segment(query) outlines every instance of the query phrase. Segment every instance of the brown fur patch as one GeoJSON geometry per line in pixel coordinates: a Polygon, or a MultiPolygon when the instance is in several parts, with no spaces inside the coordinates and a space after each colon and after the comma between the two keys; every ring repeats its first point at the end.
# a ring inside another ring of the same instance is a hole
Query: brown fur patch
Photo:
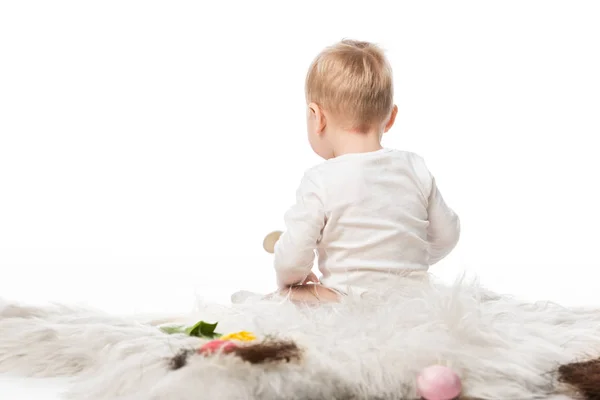
{"type": "MultiPolygon", "coordinates": [[[[260,364],[272,362],[289,362],[301,360],[301,350],[293,341],[287,340],[280,340],[272,338],[267,338],[261,342],[246,344],[242,344],[230,353],[239,357],[243,360],[253,364],[260,364]]],[[[187,365],[188,358],[197,353],[197,350],[184,349],[168,360],[170,370],[177,370],[187,365]]]]}
{"type": "Polygon", "coordinates": [[[177,370],[183,367],[187,364],[187,360],[190,355],[194,353],[195,352],[188,349],[182,349],[174,356],[169,360],[169,365],[170,369],[175,370],[177,370]]]}
{"type": "Polygon", "coordinates": [[[300,360],[301,352],[297,345],[293,341],[285,340],[279,340],[268,338],[263,341],[255,344],[243,345],[234,350],[233,353],[242,359],[253,364],[259,364],[261,363],[282,361],[287,362],[300,360]]]}
{"type": "Polygon", "coordinates": [[[559,382],[567,384],[575,390],[587,400],[600,400],[600,358],[582,362],[577,362],[561,365],[558,370],[558,378],[559,382]]]}

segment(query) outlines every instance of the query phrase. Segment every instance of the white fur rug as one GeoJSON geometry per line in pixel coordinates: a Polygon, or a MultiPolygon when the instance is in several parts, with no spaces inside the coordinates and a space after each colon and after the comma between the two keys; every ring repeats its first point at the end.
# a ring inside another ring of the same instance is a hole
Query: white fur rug
{"type": "Polygon", "coordinates": [[[153,325],[158,321],[114,317],[98,311],[59,306],[35,307],[0,301],[0,372],[11,372],[31,376],[74,376],[75,382],[67,398],[94,400],[146,400],[341,399],[390,400],[416,398],[415,379],[421,369],[437,362],[455,368],[463,380],[464,398],[499,399],[542,399],[565,391],[556,381],[555,371],[559,364],[600,356],[600,313],[595,310],[567,309],[550,303],[528,304],[487,292],[473,284],[460,283],[452,287],[408,281],[402,289],[381,299],[362,300],[348,299],[342,304],[318,308],[298,308],[287,302],[275,301],[229,306],[202,305],[186,320],[191,324],[199,320],[219,321],[218,332],[246,330],[262,335],[275,335],[293,339],[303,350],[300,362],[261,364],[249,364],[232,355],[209,357],[192,354],[184,366],[176,370],[169,367],[170,360],[182,349],[197,349],[203,340],[180,335],[166,335],[153,325]]]}

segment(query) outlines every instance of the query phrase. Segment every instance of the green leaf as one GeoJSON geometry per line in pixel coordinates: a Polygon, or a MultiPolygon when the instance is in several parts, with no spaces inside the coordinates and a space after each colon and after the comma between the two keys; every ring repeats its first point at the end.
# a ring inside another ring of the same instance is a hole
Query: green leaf
{"type": "Polygon", "coordinates": [[[185,330],[184,332],[190,336],[198,337],[211,338],[216,338],[221,336],[221,334],[215,332],[216,326],[217,328],[218,323],[211,324],[203,321],[199,321],[199,322],[185,330]]]}

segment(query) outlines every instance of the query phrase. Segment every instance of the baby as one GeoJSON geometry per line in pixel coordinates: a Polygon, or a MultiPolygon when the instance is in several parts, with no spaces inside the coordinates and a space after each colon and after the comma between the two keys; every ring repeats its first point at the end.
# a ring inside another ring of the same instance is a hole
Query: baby
{"type": "Polygon", "coordinates": [[[280,292],[299,302],[336,301],[340,296],[352,293],[359,295],[393,286],[408,275],[425,276],[429,267],[449,254],[458,242],[460,231],[459,217],[445,203],[428,168],[420,156],[409,152],[384,148],[381,143],[382,135],[393,126],[398,110],[394,104],[392,70],[383,52],[373,43],[345,40],[320,52],[311,66],[306,77],[306,88],[308,140],[314,152],[326,161],[306,171],[297,191],[296,202],[285,215],[286,229],[275,246],[274,265],[280,292]],[[318,268],[323,275],[320,281],[312,272],[316,252],[318,256],[318,268]]]}

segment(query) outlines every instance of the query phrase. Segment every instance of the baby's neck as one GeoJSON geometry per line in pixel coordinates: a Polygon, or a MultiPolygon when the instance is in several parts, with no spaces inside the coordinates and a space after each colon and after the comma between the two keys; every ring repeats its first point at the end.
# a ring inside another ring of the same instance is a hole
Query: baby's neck
{"type": "Polygon", "coordinates": [[[381,144],[381,134],[378,132],[351,132],[347,131],[335,136],[339,138],[333,146],[334,158],[345,154],[358,153],[365,153],[380,150],[383,148],[381,144]]]}

